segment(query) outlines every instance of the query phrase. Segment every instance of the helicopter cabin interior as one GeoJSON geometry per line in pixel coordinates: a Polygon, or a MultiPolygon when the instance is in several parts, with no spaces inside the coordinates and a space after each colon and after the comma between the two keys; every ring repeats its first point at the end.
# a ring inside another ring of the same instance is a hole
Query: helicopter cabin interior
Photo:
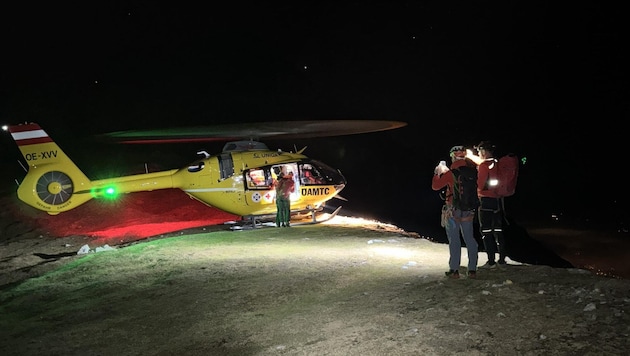
{"type": "Polygon", "coordinates": [[[247,187],[250,189],[268,190],[272,188],[275,180],[279,177],[281,173],[286,174],[292,172],[294,177],[299,185],[318,185],[325,184],[325,180],[319,170],[314,166],[309,163],[290,163],[288,164],[281,164],[251,169],[245,172],[245,179],[247,183],[247,187]]]}

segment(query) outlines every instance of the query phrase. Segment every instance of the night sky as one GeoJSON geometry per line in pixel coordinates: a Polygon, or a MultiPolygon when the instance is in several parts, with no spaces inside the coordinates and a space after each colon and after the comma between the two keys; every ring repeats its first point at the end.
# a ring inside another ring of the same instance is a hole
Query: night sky
{"type": "MultiPolygon", "coordinates": [[[[309,145],[305,153],[341,169],[350,183],[342,195],[351,201],[342,204],[351,212],[365,211],[396,223],[439,228],[439,197],[429,188],[434,165],[448,158],[448,149],[456,143],[471,146],[486,138],[495,141],[504,152],[511,151],[526,159],[516,195],[509,201],[513,213],[546,216],[556,212],[578,217],[615,216],[613,225],[626,218],[628,193],[618,169],[625,158],[628,140],[624,125],[629,113],[627,21],[621,8],[597,1],[578,1],[556,6],[545,1],[505,2],[390,1],[251,3],[192,5],[180,3],[101,1],[69,5],[51,1],[46,5],[3,4],[0,13],[0,64],[0,123],[38,122],[90,176],[121,162],[115,158],[149,153],[152,160],[164,159],[163,165],[187,165],[200,147],[107,148],[91,146],[93,135],[122,130],[267,121],[363,119],[407,121],[408,126],[394,131],[294,142],[273,142],[287,149],[309,145]]],[[[4,182],[19,178],[18,153],[8,135],[3,135],[0,153],[10,167],[2,172],[4,182]]]]}

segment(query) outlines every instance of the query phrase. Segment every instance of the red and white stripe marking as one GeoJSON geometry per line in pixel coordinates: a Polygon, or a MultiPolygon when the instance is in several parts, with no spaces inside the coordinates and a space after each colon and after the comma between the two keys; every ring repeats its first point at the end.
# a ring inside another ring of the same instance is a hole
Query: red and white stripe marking
{"type": "Polygon", "coordinates": [[[44,130],[42,130],[38,124],[23,124],[25,125],[10,126],[9,131],[18,146],[30,145],[35,144],[43,143],[52,142],[52,140],[44,130]]]}

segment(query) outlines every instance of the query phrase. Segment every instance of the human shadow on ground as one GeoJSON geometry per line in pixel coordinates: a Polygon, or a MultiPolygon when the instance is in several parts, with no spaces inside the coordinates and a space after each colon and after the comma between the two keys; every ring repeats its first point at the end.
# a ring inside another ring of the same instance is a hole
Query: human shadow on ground
{"type": "Polygon", "coordinates": [[[512,218],[508,217],[507,222],[503,227],[506,238],[506,246],[508,257],[515,261],[535,265],[545,265],[557,268],[573,268],[574,266],[568,261],[562,258],[539,241],[531,237],[525,228],[516,223],[512,218]]]}
{"type": "MultiPolygon", "coordinates": [[[[545,265],[556,268],[575,268],[572,264],[558,255],[539,241],[531,237],[525,228],[521,226],[509,216],[507,218],[503,225],[507,254],[510,259],[517,262],[535,265],[545,265]]],[[[480,253],[485,253],[485,248],[479,230],[479,226],[477,221],[475,221],[475,238],[478,243],[480,253]]]]}

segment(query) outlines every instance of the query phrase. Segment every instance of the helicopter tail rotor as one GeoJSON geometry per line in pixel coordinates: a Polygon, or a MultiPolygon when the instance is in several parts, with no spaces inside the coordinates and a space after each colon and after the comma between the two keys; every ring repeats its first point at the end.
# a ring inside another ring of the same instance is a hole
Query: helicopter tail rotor
{"type": "Polygon", "coordinates": [[[39,125],[34,123],[11,126],[7,128],[22,154],[28,166],[27,174],[18,188],[18,195],[19,199],[36,208],[47,212],[52,215],[75,208],[91,199],[90,190],[91,182],[67,156],[39,125]]]}

